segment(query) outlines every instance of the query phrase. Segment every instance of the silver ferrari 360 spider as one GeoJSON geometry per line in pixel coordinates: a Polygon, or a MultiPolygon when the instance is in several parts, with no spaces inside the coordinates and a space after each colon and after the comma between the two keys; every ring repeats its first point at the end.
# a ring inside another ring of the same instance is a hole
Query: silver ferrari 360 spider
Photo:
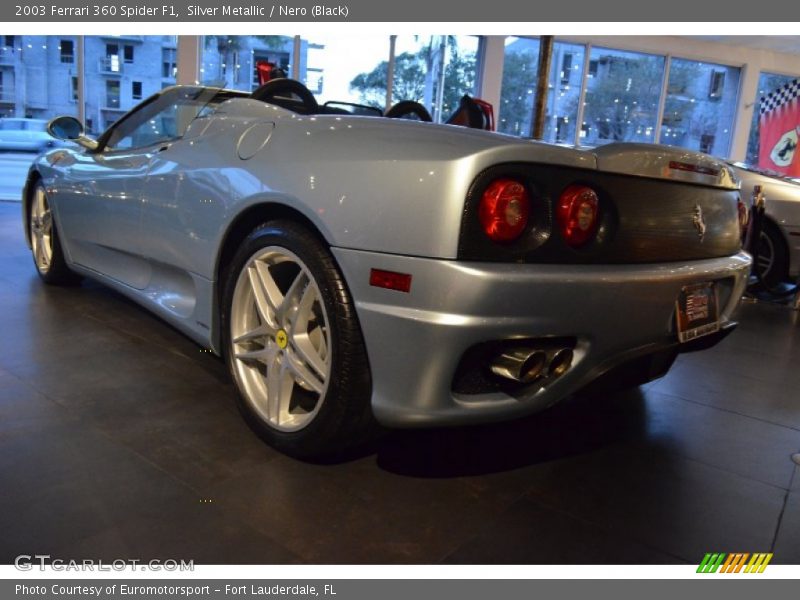
{"type": "Polygon", "coordinates": [[[374,423],[402,427],[467,424],[511,418],[543,409],[610,372],[632,385],[663,375],[679,353],[713,345],[736,325],[731,318],[744,288],[751,262],[740,243],[744,211],[731,168],[706,156],[666,147],[620,143],[585,152],[483,131],[381,116],[352,116],[345,107],[321,106],[300,83],[274,79],[251,94],[203,87],[170,87],[141,103],[94,141],[73,117],[59,117],[48,125],[52,134],[81,146],[46,152],[32,166],[24,193],[24,220],[36,267],[44,282],[60,284],[91,276],[135,300],[228,361],[246,419],[274,446],[297,457],[325,454],[357,442],[374,423]]]}

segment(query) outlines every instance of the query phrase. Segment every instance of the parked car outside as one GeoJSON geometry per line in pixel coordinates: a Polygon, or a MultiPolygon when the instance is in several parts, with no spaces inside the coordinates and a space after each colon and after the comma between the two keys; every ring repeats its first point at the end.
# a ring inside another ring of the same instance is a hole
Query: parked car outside
{"type": "Polygon", "coordinates": [[[47,120],[23,118],[7,118],[0,118],[0,150],[8,150],[41,152],[51,148],[66,146],[64,142],[55,139],[46,131],[47,120]]]}

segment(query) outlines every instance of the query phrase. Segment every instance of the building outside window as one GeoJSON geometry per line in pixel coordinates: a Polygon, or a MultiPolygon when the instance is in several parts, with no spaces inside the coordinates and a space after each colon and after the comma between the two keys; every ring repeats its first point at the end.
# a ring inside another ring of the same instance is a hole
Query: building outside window
{"type": "Polygon", "coordinates": [[[746,156],[746,162],[752,164],[758,164],[759,148],[760,116],[760,103],[762,98],[797,79],[797,77],[765,72],[761,72],[759,78],[758,90],[752,110],[753,112],[746,156]]]}
{"type": "Polygon", "coordinates": [[[119,45],[115,43],[113,44],[106,44],[106,51],[105,58],[102,63],[101,69],[106,72],[111,73],[120,73],[122,69],[121,59],[119,53],[119,45]]]}
{"type": "Polygon", "coordinates": [[[131,93],[132,99],[137,100],[141,100],[143,96],[142,93],[142,81],[133,81],[131,85],[131,93]]]}
{"type": "Polygon", "coordinates": [[[75,45],[73,40],[65,39],[61,39],[59,44],[60,56],[60,63],[71,64],[75,62],[75,45]]]}
{"type": "Polygon", "coordinates": [[[722,70],[713,69],[710,74],[711,78],[708,95],[709,99],[718,100],[722,98],[724,89],[726,71],[722,70]]]}
{"type": "Polygon", "coordinates": [[[106,83],[106,100],[105,107],[109,109],[119,109],[121,105],[120,98],[120,84],[119,80],[108,80],[106,83]]]}
{"type": "Polygon", "coordinates": [[[177,52],[176,48],[169,47],[165,48],[162,48],[162,71],[161,75],[163,79],[169,79],[174,80],[177,75],[177,52]]]}

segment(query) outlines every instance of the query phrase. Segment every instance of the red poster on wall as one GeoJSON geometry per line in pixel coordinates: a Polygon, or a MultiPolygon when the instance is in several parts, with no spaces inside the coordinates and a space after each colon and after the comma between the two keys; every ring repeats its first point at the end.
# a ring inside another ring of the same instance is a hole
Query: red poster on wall
{"type": "Polygon", "coordinates": [[[785,85],[761,99],[760,106],[760,136],[759,167],[794,177],[800,177],[800,154],[797,150],[800,133],[800,78],[785,85]]]}

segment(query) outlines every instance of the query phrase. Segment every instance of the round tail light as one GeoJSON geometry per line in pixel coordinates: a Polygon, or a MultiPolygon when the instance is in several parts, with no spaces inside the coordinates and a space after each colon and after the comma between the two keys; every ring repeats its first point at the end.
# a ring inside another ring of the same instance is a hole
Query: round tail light
{"type": "Polygon", "coordinates": [[[482,196],[479,207],[479,217],[483,230],[490,239],[496,242],[509,242],[519,237],[525,229],[529,220],[530,206],[530,198],[528,192],[523,184],[513,179],[502,178],[493,181],[486,189],[482,196]]]}
{"type": "Polygon", "coordinates": [[[597,229],[599,218],[599,201],[596,192],[588,186],[574,184],[566,188],[562,193],[559,199],[557,209],[557,219],[563,236],[568,245],[572,247],[581,247],[593,239],[597,229]]]}

